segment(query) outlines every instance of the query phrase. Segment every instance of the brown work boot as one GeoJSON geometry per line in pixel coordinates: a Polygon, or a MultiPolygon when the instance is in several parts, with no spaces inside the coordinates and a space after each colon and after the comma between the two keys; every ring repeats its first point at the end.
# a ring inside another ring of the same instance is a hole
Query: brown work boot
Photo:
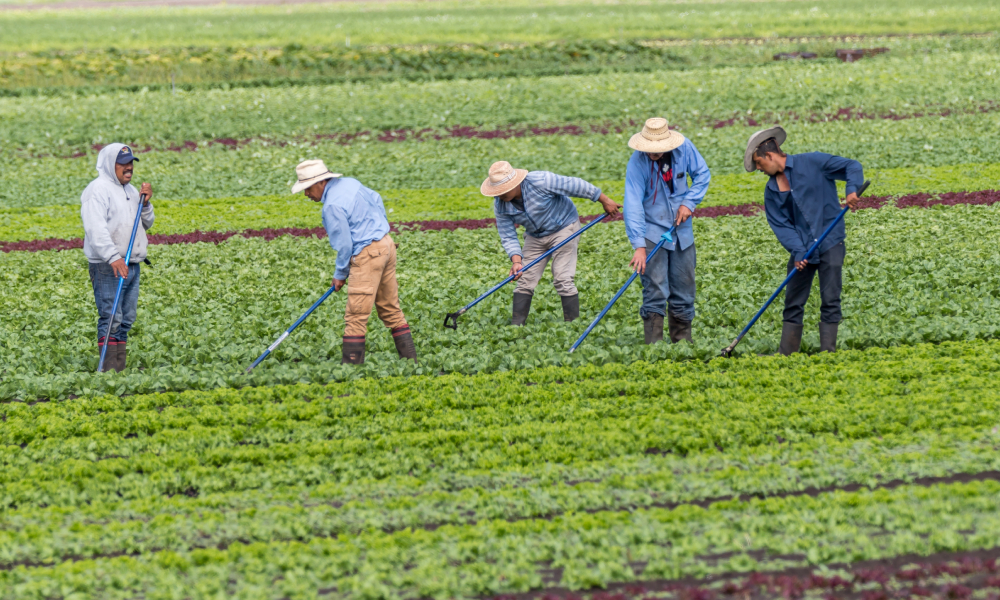
{"type": "Polygon", "coordinates": [[[512,317],[511,324],[517,326],[521,326],[525,324],[529,313],[532,300],[532,294],[513,293],[512,317]]]}
{"type": "Polygon", "coordinates": [[[819,326],[820,338],[820,352],[836,352],[837,336],[839,323],[828,323],[820,322],[819,326]]]}
{"type": "Polygon", "coordinates": [[[393,341],[400,358],[411,359],[417,363],[417,356],[413,340],[410,329],[408,325],[405,325],[392,330],[393,341]]]}
{"type": "Polygon", "coordinates": [[[360,365],[364,363],[365,351],[365,336],[344,336],[342,350],[342,364],[353,364],[360,365]]]}
{"type": "Polygon", "coordinates": [[[663,340],[663,325],[664,317],[656,313],[651,313],[647,319],[643,319],[645,344],[649,345],[663,340]]]}
{"type": "MultiPolygon", "coordinates": [[[[117,360],[117,346],[114,340],[110,340],[106,351],[104,364],[100,372],[107,372],[113,370],[117,360]]],[[[98,365],[100,368],[100,360],[101,354],[107,342],[105,336],[98,339],[98,365]]]]}
{"type": "Polygon", "coordinates": [[[803,324],[795,324],[788,322],[783,322],[782,334],[778,352],[783,355],[787,356],[800,350],[803,328],[803,324]]]}
{"type": "Polygon", "coordinates": [[[565,322],[571,322],[579,317],[579,295],[576,294],[572,296],[561,296],[561,299],[565,322]]]}
{"type": "Polygon", "coordinates": [[[113,367],[116,372],[121,372],[125,369],[127,352],[125,341],[113,342],[113,346],[109,347],[108,353],[110,358],[111,351],[115,351],[115,362],[113,367]]]}
{"type": "Polygon", "coordinates": [[[668,315],[668,322],[669,336],[672,343],[677,343],[682,340],[685,340],[693,344],[691,330],[692,322],[680,320],[672,315],[668,315]]]}

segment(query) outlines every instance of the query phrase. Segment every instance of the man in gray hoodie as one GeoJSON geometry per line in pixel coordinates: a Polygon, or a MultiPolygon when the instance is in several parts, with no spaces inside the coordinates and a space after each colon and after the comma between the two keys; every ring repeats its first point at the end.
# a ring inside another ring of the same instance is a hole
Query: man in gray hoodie
{"type": "Polygon", "coordinates": [[[150,183],[142,183],[140,192],[131,183],[135,158],[130,146],[114,142],[102,149],[97,158],[98,177],[89,184],[82,194],[81,215],[85,232],[84,252],[89,262],[89,272],[98,312],[98,353],[107,344],[104,372],[113,369],[120,372],[125,368],[127,335],[136,318],[139,289],[140,264],[147,256],[147,239],[145,231],[153,225],[152,189],[150,183]],[[137,230],[128,264],[124,261],[140,202],[140,195],[144,196],[140,226],[137,230]],[[117,311],[111,315],[119,278],[125,278],[117,311]]]}

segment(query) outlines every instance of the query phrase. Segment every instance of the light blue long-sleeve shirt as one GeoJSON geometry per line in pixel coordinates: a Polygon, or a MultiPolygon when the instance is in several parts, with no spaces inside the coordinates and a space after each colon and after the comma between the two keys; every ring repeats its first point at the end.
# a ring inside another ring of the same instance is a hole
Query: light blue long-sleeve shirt
{"type": "MultiPolygon", "coordinates": [[[[646,239],[657,243],[660,238],[674,223],[678,209],[683,205],[693,212],[705,196],[711,177],[707,164],[690,140],[686,139],[682,145],[672,151],[672,168],[674,176],[674,190],[672,194],[660,176],[653,177],[653,163],[645,152],[634,151],[627,165],[624,199],[624,217],[627,234],[633,249],[646,248],[646,239]],[[690,188],[687,181],[688,175],[691,179],[690,188]]],[[[692,220],[688,219],[677,228],[675,238],[683,251],[694,243],[692,220]]],[[[664,244],[665,249],[672,250],[676,247],[672,243],[664,244]]]]}
{"type": "Polygon", "coordinates": [[[337,253],[334,279],[345,280],[349,277],[350,259],[359,253],[367,246],[388,234],[390,229],[382,198],[378,193],[364,186],[354,178],[335,178],[328,180],[322,199],[323,204],[322,221],[328,235],[330,245],[337,253]]]}
{"type": "Polygon", "coordinates": [[[600,198],[602,191],[592,184],[580,178],[564,176],[545,171],[533,171],[528,174],[520,186],[524,210],[520,209],[511,202],[506,202],[495,196],[494,209],[498,232],[504,249],[510,257],[522,254],[515,227],[521,224],[525,229],[525,234],[537,238],[549,236],[579,220],[579,216],[577,210],[570,197],[585,198],[596,201],[600,198]]]}

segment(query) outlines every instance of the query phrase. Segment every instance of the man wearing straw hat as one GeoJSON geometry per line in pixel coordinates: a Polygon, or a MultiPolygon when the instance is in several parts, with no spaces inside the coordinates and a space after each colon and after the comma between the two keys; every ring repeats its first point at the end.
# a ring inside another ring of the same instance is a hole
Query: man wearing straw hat
{"type": "Polygon", "coordinates": [[[784,154],[780,147],[788,135],[782,127],[777,126],[756,132],[748,139],[743,165],[748,172],[759,170],[770,176],[764,192],[766,217],[778,240],[790,254],[787,268],[789,273],[796,269],[799,273],[789,281],[786,289],[782,334],[778,352],[787,355],[799,351],[802,339],[804,308],[810,294],[813,279],[818,270],[821,296],[820,351],[835,352],[838,329],[841,319],[842,269],[846,253],[844,241],[846,237],[844,222],[840,220],[809,260],[804,258],[808,248],[837,216],[841,209],[836,186],[836,180],[846,181],[846,202],[853,210],[858,204],[857,191],[864,182],[863,167],[858,161],[819,152],[791,155],[784,154]]]}
{"type": "Polygon", "coordinates": [[[579,294],[574,282],[579,238],[573,239],[540,265],[522,274],[523,267],[580,229],[578,212],[570,197],[589,199],[600,203],[611,216],[617,215],[620,207],[593,185],[583,179],[558,175],[550,172],[515,169],[505,160],[493,164],[481,187],[481,194],[494,198],[494,210],[501,243],[513,263],[510,272],[518,283],[513,295],[512,325],[524,325],[529,312],[534,290],[541,278],[548,260],[552,261],[553,284],[561,299],[565,322],[574,321],[579,315],[579,294]],[[516,225],[525,227],[525,241],[523,251],[517,238],[516,225]]]}
{"type": "Polygon", "coordinates": [[[332,248],[338,252],[332,286],[338,291],[349,279],[341,362],[352,364],[363,364],[368,321],[374,304],[381,320],[391,332],[399,357],[416,361],[417,357],[410,329],[400,307],[396,271],[397,255],[381,196],[354,179],[330,172],[322,160],[306,160],[296,167],[298,181],[292,187],[292,194],[302,191],[308,199],[323,203],[322,220],[332,248]]]}
{"type": "Polygon", "coordinates": [[[624,203],[626,232],[634,250],[630,266],[641,275],[644,299],[639,313],[643,320],[645,344],[650,344],[663,340],[663,323],[667,318],[670,342],[692,341],[691,327],[694,316],[696,256],[691,218],[696,207],[705,196],[711,177],[707,164],[691,141],[678,132],[670,129],[666,118],[647,119],[642,131],[630,137],[628,144],[635,151],[627,164],[624,203]],[[647,264],[647,253],[673,225],[677,226],[673,240],[665,244],[647,264]]]}

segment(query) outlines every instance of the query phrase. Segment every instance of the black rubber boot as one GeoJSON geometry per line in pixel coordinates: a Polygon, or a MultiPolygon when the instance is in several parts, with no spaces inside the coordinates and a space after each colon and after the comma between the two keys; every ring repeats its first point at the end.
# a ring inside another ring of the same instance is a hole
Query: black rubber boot
{"type": "Polygon", "coordinates": [[[837,336],[839,323],[828,323],[820,322],[819,326],[820,338],[820,352],[836,352],[837,336]]]}
{"type": "Polygon", "coordinates": [[[127,351],[126,342],[122,341],[118,341],[116,345],[111,346],[108,351],[109,357],[112,351],[116,352],[114,368],[115,372],[121,372],[125,369],[126,363],[127,351]]]}
{"type": "Polygon", "coordinates": [[[803,324],[795,324],[787,322],[783,322],[782,334],[778,352],[783,355],[787,356],[800,350],[803,328],[803,324]]]}
{"type": "Polygon", "coordinates": [[[350,337],[346,336],[343,338],[342,355],[342,364],[354,364],[359,365],[364,363],[365,351],[365,337],[350,337]]]}
{"type": "Polygon", "coordinates": [[[663,340],[663,325],[664,317],[656,313],[650,314],[648,319],[643,319],[644,327],[644,332],[645,344],[649,345],[663,340]]]}
{"type": "Polygon", "coordinates": [[[577,294],[571,296],[562,296],[561,299],[564,316],[564,321],[571,322],[579,317],[579,295],[577,294]]]}
{"type": "MultiPolygon", "coordinates": [[[[111,344],[109,344],[106,352],[104,365],[100,372],[107,372],[113,370],[117,360],[117,346],[113,339],[111,340],[111,344]]],[[[98,364],[100,367],[100,357],[106,342],[104,336],[98,339],[98,364]]]]}
{"type": "Polygon", "coordinates": [[[692,322],[678,319],[672,315],[668,315],[668,321],[669,337],[672,343],[677,343],[683,340],[693,343],[691,331],[692,322]]]}
{"type": "Polygon", "coordinates": [[[513,303],[511,324],[517,326],[521,326],[525,324],[529,313],[532,299],[532,294],[513,293],[513,303]]]}
{"type": "Polygon", "coordinates": [[[417,363],[417,355],[409,326],[407,325],[392,330],[392,334],[396,349],[400,358],[411,359],[417,363]]]}

